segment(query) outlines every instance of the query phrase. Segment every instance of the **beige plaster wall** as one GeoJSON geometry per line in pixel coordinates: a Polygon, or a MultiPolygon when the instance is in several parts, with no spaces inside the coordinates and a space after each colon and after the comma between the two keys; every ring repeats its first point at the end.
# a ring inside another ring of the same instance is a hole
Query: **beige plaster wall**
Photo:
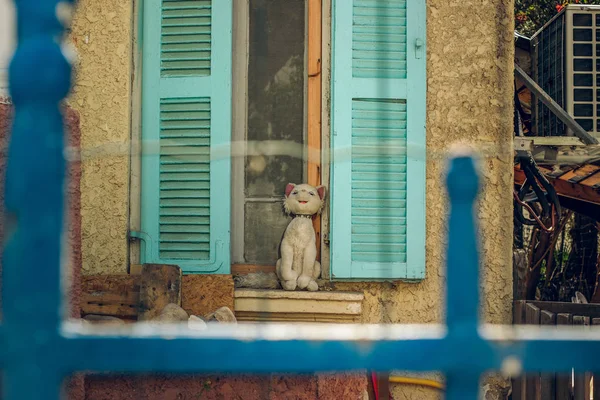
{"type": "MultiPolygon", "coordinates": [[[[337,289],[364,290],[363,322],[376,323],[423,323],[443,321],[443,290],[445,283],[443,265],[445,257],[447,204],[443,184],[444,161],[440,158],[451,143],[461,141],[486,147],[481,160],[484,187],[479,206],[479,216],[485,298],[483,302],[486,322],[511,323],[512,283],[512,244],[513,226],[512,189],[513,181],[512,168],[513,56],[513,2],[504,0],[427,0],[428,91],[427,96],[427,214],[426,279],[419,284],[409,283],[336,284],[337,289]]],[[[394,386],[393,393],[395,399],[421,399],[438,398],[437,393],[432,389],[394,386]]]]}
{"type": "Polygon", "coordinates": [[[69,101],[72,107],[79,112],[81,119],[81,144],[84,155],[81,184],[82,241],[83,274],[127,272],[128,185],[129,179],[129,158],[126,153],[130,140],[131,71],[132,59],[132,2],[112,0],[79,0],[77,4],[73,21],[71,38],[78,52],[75,86],[69,101]]]}

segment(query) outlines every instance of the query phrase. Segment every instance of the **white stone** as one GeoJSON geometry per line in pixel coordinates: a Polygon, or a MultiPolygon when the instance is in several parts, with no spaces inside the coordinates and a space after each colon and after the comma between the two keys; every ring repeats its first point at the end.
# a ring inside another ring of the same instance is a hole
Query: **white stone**
{"type": "Polygon", "coordinates": [[[207,325],[205,321],[201,318],[197,316],[193,315],[191,315],[188,320],[188,325],[189,329],[196,330],[203,330],[207,329],[207,325]]]}

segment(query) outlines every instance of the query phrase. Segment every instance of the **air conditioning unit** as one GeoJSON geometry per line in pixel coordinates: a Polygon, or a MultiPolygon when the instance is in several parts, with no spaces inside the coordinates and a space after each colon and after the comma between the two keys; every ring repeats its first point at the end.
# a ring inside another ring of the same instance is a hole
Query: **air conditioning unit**
{"type": "MultiPolygon", "coordinates": [[[[537,83],[586,130],[596,136],[600,136],[600,44],[600,5],[568,5],[531,38],[533,76],[537,83]]],[[[533,117],[536,136],[561,136],[570,134],[565,125],[537,98],[533,108],[533,117]]]]}

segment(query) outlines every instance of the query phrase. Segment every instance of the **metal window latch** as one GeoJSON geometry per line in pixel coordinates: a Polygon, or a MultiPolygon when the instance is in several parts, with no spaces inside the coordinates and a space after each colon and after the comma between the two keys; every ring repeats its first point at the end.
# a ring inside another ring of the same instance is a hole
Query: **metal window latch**
{"type": "Polygon", "coordinates": [[[424,41],[420,38],[416,38],[415,43],[415,55],[416,59],[418,59],[422,58],[423,49],[424,45],[424,41]]]}

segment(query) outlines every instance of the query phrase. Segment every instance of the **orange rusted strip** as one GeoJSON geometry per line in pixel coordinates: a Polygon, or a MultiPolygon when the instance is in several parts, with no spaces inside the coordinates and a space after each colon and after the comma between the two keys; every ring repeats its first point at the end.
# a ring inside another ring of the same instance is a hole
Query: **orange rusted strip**
{"type": "MultiPolygon", "coordinates": [[[[586,168],[579,172],[579,175],[577,171],[570,171],[557,178],[551,177],[552,170],[547,168],[539,167],[540,171],[554,187],[558,195],[596,204],[600,204],[600,189],[594,189],[591,184],[595,181],[597,174],[599,179],[600,175],[595,173],[600,171],[600,167],[589,165],[595,168],[586,168]],[[577,183],[569,182],[569,179],[575,176],[587,176],[587,178],[577,183]],[[593,174],[589,171],[596,171],[593,174]],[[594,181],[590,180],[594,177],[594,181]]],[[[519,166],[514,166],[514,181],[515,185],[521,185],[525,182],[525,177],[524,173],[519,166]]],[[[582,168],[576,169],[581,170],[582,168]]]]}
{"type": "MultiPolygon", "coordinates": [[[[321,101],[322,96],[321,89],[321,60],[322,52],[321,48],[322,40],[322,0],[310,0],[307,2],[308,8],[308,45],[307,54],[308,60],[307,127],[308,165],[308,182],[310,185],[317,186],[321,184],[321,101]]],[[[321,218],[318,214],[313,220],[313,224],[316,235],[317,259],[320,260],[321,230],[321,218]]]]}
{"type": "Polygon", "coordinates": [[[566,173],[559,178],[560,180],[571,181],[574,183],[580,182],[585,179],[595,174],[600,171],[600,167],[593,165],[584,165],[584,166],[574,169],[566,173]]]}

